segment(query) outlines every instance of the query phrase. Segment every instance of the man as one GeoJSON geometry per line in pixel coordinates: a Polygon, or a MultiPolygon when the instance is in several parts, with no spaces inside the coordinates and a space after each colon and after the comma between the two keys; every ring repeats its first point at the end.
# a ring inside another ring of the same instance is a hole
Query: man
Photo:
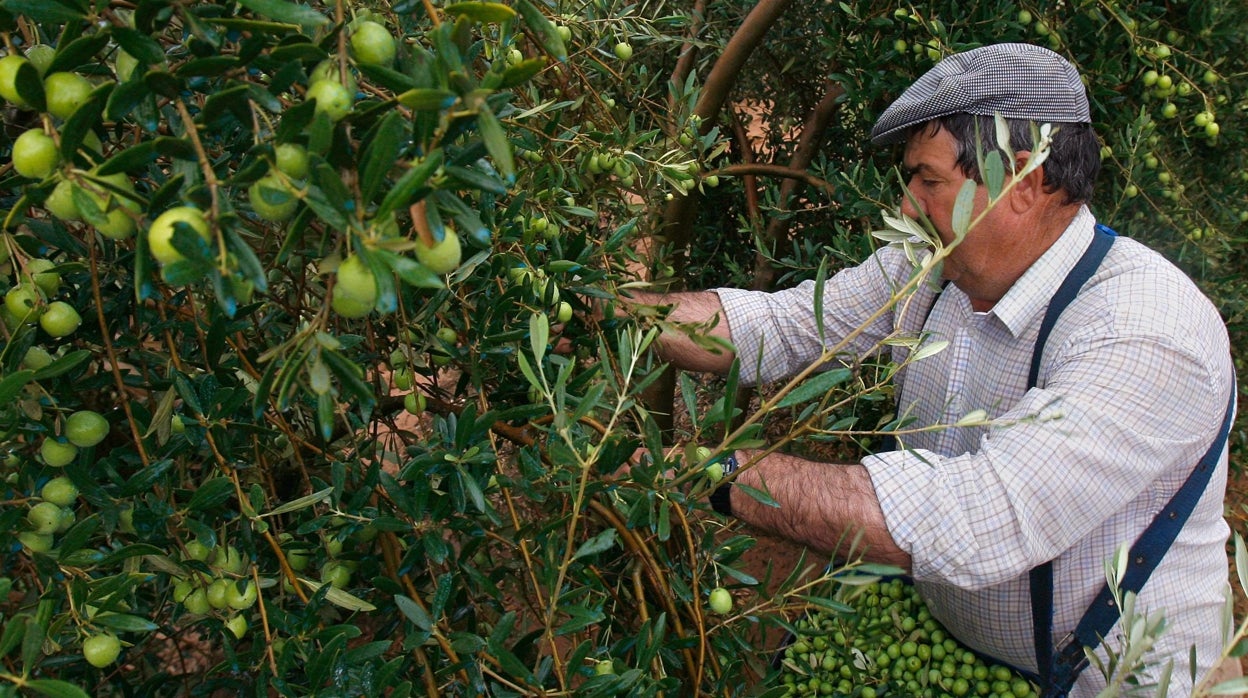
{"type": "MultiPolygon", "coordinates": [[[[863,356],[896,331],[950,342],[946,350],[910,364],[898,375],[897,408],[914,416],[916,426],[951,424],[970,411],[984,409],[998,424],[910,434],[898,450],[865,457],[860,464],[835,466],[778,453],[736,452],[738,482],[769,491],[780,507],[763,506],[737,488],[717,491],[716,505],[750,525],[829,552],[850,536],[862,534],[867,559],[899,565],[911,575],[935,616],[965,645],[1034,674],[1047,670],[1037,658],[1029,571],[1052,560],[1052,644],[1059,649],[1104,583],[1104,563],[1119,546],[1136,540],[1209,450],[1214,469],[1187,521],[1139,594],[1138,610],[1163,611],[1170,625],[1149,659],[1175,662],[1170,696],[1191,693],[1187,655],[1194,644],[1201,677],[1217,662],[1224,640],[1220,626],[1227,572],[1222,508],[1227,462],[1219,430],[1235,385],[1227,335],[1219,314],[1188,278],[1162,257],[1130,239],[1117,238],[1037,348],[1041,323],[1055,293],[1099,233],[1088,207],[1100,160],[1085,90],[1075,69],[1054,52],[1023,44],[986,47],[947,58],[918,80],[880,117],[871,137],[876,144],[905,140],[904,163],[913,199],[903,199],[902,213],[929,218],[944,241],[950,243],[954,200],[966,178],[978,180],[976,148],[994,147],[993,114],[1007,118],[1015,153],[1002,153],[1021,169],[1030,154],[1034,127],[1049,122],[1056,131],[1049,157],[993,205],[943,264],[944,290],[922,289],[905,314],[891,310],[849,343],[849,352],[863,356]],[[1033,350],[1042,351],[1034,388],[1027,387],[1033,350]]],[[[727,289],[667,295],[637,294],[633,302],[672,305],[669,320],[714,324],[710,332],[735,346],[737,354],[708,352],[677,332],[665,334],[659,350],[665,359],[688,370],[723,371],[739,356],[743,380],[764,383],[799,372],[868,319],[913,272],[902,250],[884,247],[865,263],[837,274],[824,286],[824,339],[818,335],[812,283],[772,294],[727,289]]],[[[1099,671],[1081,671],[1069,695],[1094,696],[1105,683],[1099,671]]],[[[986,209],[985,186],[975,198],[975,215],[986,209]]]]}

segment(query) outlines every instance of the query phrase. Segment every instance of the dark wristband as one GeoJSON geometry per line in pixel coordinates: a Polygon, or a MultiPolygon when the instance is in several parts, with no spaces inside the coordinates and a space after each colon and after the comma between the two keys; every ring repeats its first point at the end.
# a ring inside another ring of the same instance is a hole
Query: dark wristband
{"type": "MultiPolygon", "coordinates": [[[[709,500],[712,508],[715,512],[725,516],[733,516],[731,501],[732,481],[728,480],[723,482],[710,493],[709,500]]],[[[723,477],[727,478],[738,469],[739,464],[733,455],[729,455],[722,461],[723,469],[723,477]]]]}

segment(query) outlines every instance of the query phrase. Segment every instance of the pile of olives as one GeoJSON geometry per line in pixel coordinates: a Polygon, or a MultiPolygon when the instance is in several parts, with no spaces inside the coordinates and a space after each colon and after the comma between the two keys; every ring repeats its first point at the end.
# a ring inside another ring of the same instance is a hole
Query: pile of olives
{"type": "Polygon", "coordinates": [[[847,587],[844,602],[854,610],[843,615],[829,611],[813,612],[795,623],[798,633],[779,655],[780,679],[789,696],[828,696],[851,698],[919,697],[944,698],[979,696],[990,698],[1023,698],[1040,695],[1036,686],[1012,669],[990,662],[961,645],[934,619],[912,585],[898,578],[858,587],[847,587]]]}

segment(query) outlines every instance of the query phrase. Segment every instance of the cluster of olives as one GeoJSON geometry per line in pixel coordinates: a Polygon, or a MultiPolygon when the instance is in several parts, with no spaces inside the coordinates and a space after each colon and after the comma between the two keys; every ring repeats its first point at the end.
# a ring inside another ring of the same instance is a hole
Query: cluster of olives
{"type": "MultiPolygon", "coordinates": [[[[28,258],[20,272],[18,282],[5,292],[4,301],[0,306],[0,318],[10,330],[16,330],[22,325],[39,325],[50,338],[62,338],[74,333],[82,323],[82,319],[76,308],[65,300],[58,300],[62,287],[62,280],[54,262],[44,258],[28,258]]],[[[0,257],[0,263],[7,261],[9,257],[7,245],[0,257]]],[[[37,354],[30,359],[37,361],[42,356],[37,354]]],[[[39,367],[28,367],[35,371],[39,367]]]]}
{"type": "MultiPolygon", "coordinates": [[[[379,293],[376,274],[367,262],[357,254],[351,254],[344,259],[336,271],[335,282],[331,296],[331,306],[338,315],[347,318],[358,318],[366,316],[374,309],[379,293]]],[[[411,245],[417,261],[428,270],[438,275],[448,274],[458,269],[462,259],[462,245],[457,233],[451,226],[444,226],[442,240],[437,240],[424,224],[417,223],[418,234],[411,245]]],[[[373,225],[373,233],[378,240],[398,237],[398,224],[392,217],[373,225]]]]}
{"type": "Polygon", "coordinates": [[[18,533],[18,541],[31,552],[45,553],[51,550],[54,544],[54,535],[66,531],[77,520],[72,508],[79,494],[78,489],[67,476],[58,476],[47,481],[40,489],[38,502],[33,503],[26,513],[27,529],[18,533]]]}
{"type": "Polygon", "coordinates": [[[291,218],[297,209],[299,200],[294,191],[294,184],[307,177],[310,167],[309,157],[305,146],[295,143],[278,143],[274,149],[274,159],[269,172],[251,184],[248,190],[248,199],[253,211],[262,219],[270,222],[281,223],[291,218]]]}
{"type": "MultiPolygon", "coordinates": [[[[26,514],[26,525],[17,535],[17,540],[29,553],[49,553],[56,544],[56,534],[65,533],[77,520],[73,509],[80,491],[68,476],[54,476],[43,483],[26,514]]],[[[104,416],[92,410],[82,410],[71,413],[63,420],[59,435],[44,436],[39,451],[44,464],[52,468],[63,468],[75,460],[81,448],[91,448],[105,439],[109,431],[109,424],[104,416]]],[[[43,360],[30,358],[30,353],[39,347],[31,347],[23,365],[39,365],[43,360]]],[[[16,456],[10,453],[10,458],[17,462],[16,456]]],[[[50,356],[45,361],[52,362],[50,356]]]]}
{"type": "MultiPolygon", "coordinates": [[[[1180,111],[1179,106],[1170,99],[1175,96],[1186,97],[1195,92],[1194,84],[1181,76],[1177,81],[1171,74],[1150,69],[1141,74],[1140,82],[1146,89],[1149,96],[1164,100],[1160,108],[1160,115],[1166,119],[1172,119],[1178,116],[1180,111]]],[[[1220,126],[1213,111],[1207,107],[1193,116],[1192,123],[1196,130],[1210,140],[1216,139],[1221,130],[1220,126]]],[[[1216,85],[1220,77],[1212,70],[1205,70],[1202,80],[1205,85],[1210,86],[1216,85]]]]}
{"type": "MultiPolygon", "coordinates": [[[[121,241],[136,235],[147,207],[125,172],[98,173],[98,166],[79,170],[65,156],[57,126],[75,113],[108,78],[89,79],[74,72],[44,73],[55,56],[55,49],[40,44],[23,55],[13,53],[0,57],[0,98],[18,108],[45,113],[42,125],[30,129],[13,141],[12,158],[15,171],[24,178],[49,182],[50,191],[42,205],[59,221],[88,223],[105,238],[121,241]]],[[[329,57],[310,71],[305,99],[315,103],[315,111],[336,123],[351,114],[358,93],[355,66],[391,67],[397,58],[398,38],[381,22],[365,14],[348,27],[350,61],[329,57]]],[[[252,211],[263,221],[280,224],[295,216],[310,166],[307,148],[298,142],[274,143],[269,171],[248,185],[246,195],[252,211]]],[[[48,294],[27,283],[13,286],[5,307],[20,309],[20,313],[0,309],[11,328],[17,321],[42,322],[53,337],[66,336],[82,321],[68,304],[49,301],[48,294]]],[[[163,269],[185,258],[173,243],[175,229],[186,226],[212,247],[214,221],[193,206],[176,206],[155,217],[146,233],[149,250],[163,269]]],[[[373,310],[378,295],[373,268],[350,256],[340,266],[331,306],[343,317],[359,318],[373,310]]],[[[421,236],[414,248],[416,259],[436,274],[448,274],[460,266],[460,239],[449,227],[441,237],[421,236]]],[[[140,67],[137,60],[120,50],[116,51],[116,80],[131,80],[140,67]]],[[[94,129],[88,131],[82,144],[89,162],[98,163],[104,150],[94,129]]],[[[397,222],[390,218],[372,226],[391,241],[399,235],[397,222]]],[[[248,283],[233,283],[240,300],[251,297],[248,283]]]]}
{"type": "Polygon", "coordinates": [[[109,424],[104,416],[92,410],[80,410],[71,414],[65,419],[63,434],[59,436],[45,436],[40,447],[40,456],[46,465],[56,468],[65,467],[74,461],[80,449],[92,447],[103,441],[109,431],[109,424]]]}
{"type": "Polygon", "coordinates": [[[508,276],[511,281],[527,289],[535,300],[555,309],[557,321],[562,323],[567,322],[571,319],[573,312],[572,306],[565,301],[560,300],[560,290],[555,280],[549,277],[545,269],[521,265],[513,267],[508,270],[508,276]]]}
{"type": "MultiPolygon", "coordinates": [[[[76,521],[74,508],[80,493],[78,488],[68,476],[51,477],[39,488],[37,497],[26,512],[25,528],[17,534],[17,541],[31,554],[49,553],[55,545],[55,536],[68,530],[76,521]]],[[[103,668],[116,662],[122,651],[122,642],[114,632],[83,627],[81,651],[86,661],[94,667],[103,668]]],[[[95,442],[97,433],[101,433],[103,418],[96,413],[83,411],[74,415],[87,414],[86,422],[81,418],[73,421],[68,434],[80,442],[95,442]]],[[[122,529],[132,529],[129,516],[123,516],[122,529]]],[[[94,615],[95,609],[89,605],[85,608],[88,617],[94,615]]]]}
{"type": "Polygon", "coordinates": [[[855,595],[845,600],[854,610],[844,615],[818,611],[797,622],[798,634],[782,652],[780,680],[790,696],[837,696],[861,698],[908,697],[957,698],[964,696],[982,696],[988,698],[1023,698],[1040,695],[1034,685],[1011,669],[988,661],[956,642],[932,616],[913,587],[898,578],[854,589],[855,595]]]}
{"type": "Polygon", "coordinates": [[[181,603],[188,612],[197,615],[206,615],[219,610],[226,614],[224,625],[239,640],[246,634],[248,627],[247,616],[241,612],[251,608],[257,602],[259,594],[257,586],[243,575],[249,567],[237,549],[231,546],[207,546],[196,539],[186,544],[185,560],[207,564],[212,571],[211,575],[197,571],[187,576],[176,580],[173,587],[174,602],[181,603]]]}
{"type": "MultiPolygon", "coordinates": [[[[56,218],[66,221],[89,220],[104,237],[116,240],[128,239],[136,232],[136,220],[141,214],[141,205],[130,180],[123,172],[101,175],[92,170],[83,172],[71,179],[57,174],[69,164],[65,159],[56,125],[70,118],[91,96],[98,85],[77,73],[65,71],[45,73],[56,53],[50,46],[39,44],[32,47],[24,57],[14,52],[0,58],[0,97],[16,108],[40,111],[46,116],[41,125],[28,129],[15,139],[11,153],[14,170],[23,177],[36,180],[58,177],[56,186],[46,198],[44,206],[56,218]]],[[[88,131],[81,145],[96,155],[104,149],[95,131],[88,131]]],[[[133,71],[136,64],[126,53],[120,52],[117,61],[119,74],[124,70],[133,71]]]]}
{"type": "Polygon", "coordinates": [[[605,152],[590,153],[586,160],[585,165],[587,171],[592,174],[603,174],[614,175],[624,187],[632,186],[635,181],[635,169],[633,163],[619,153],[605,152]]]}

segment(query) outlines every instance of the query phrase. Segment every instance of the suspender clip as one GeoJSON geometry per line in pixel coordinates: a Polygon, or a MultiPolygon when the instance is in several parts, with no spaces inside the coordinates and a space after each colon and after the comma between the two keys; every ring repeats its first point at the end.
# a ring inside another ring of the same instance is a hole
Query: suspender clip
{"type": "Polygon", "coordinates": [[[1076,640],[1073,632],[1067,634],[1058,644],[1059,650],[1053,658],[1053,680],[1056,685],[1063,686],[1068,690],[1073,681],[1090,663],[1088,656],[1083,645],[1076,640]]]}

